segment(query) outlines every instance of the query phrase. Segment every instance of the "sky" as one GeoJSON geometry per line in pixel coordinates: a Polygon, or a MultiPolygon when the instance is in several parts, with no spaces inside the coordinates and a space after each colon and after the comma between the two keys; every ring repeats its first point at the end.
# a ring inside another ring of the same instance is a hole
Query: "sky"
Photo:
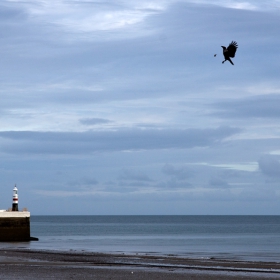
{"type": "Polygon", "coordinates": [[[280,1],[190,0],[102,0],[1,0],[0,5],[0,114],[0,209],[10,208],[12,204],[12,189],[17,185],[19,196],[19,210],[26,206],[33,215],[280,215],[280,26],[280,1]],[[232,66],[227,60],[223,65],[222,46],[228,46],[231,41],[237,41],[238,47],[232,66]]]}

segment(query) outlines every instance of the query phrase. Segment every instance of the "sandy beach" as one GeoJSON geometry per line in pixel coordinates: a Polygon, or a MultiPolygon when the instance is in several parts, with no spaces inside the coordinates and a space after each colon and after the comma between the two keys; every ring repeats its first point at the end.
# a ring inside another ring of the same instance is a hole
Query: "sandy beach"
{"type": "Polygon", "coordinates": [[[46,251],[18,249],[0,249],[0,279],[102,279],[164,279],[168,280],[175,279],[215,280],[222,279],[280,279],[280,264],[271,262],[251,262],[227,260],[209,259],[198,259],[182,258],[174,256],[166,256],[136,255],[114,254],[91,253],[70,251],[71,252],[46,251]]]}

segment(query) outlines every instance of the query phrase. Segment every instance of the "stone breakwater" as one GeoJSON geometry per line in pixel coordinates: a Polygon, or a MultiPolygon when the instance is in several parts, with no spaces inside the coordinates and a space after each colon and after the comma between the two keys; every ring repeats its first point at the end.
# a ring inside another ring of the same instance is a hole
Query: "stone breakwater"
{"type": "Polygon", "coordinates": [[[1,211],[0,214],[0,242],[15,241],[29,241],[33,239],[30,236],[30,212],[25,211],[23,212],[17,212],[1,211]]]}

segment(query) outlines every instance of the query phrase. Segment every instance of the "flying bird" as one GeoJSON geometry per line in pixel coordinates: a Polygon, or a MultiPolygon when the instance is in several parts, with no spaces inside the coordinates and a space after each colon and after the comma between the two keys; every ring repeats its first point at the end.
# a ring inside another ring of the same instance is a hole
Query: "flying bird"
{"type": "Polygon", "coordinates": [[[223,49],[223,53],[225,60],[221,63],[223,63],[227,60],[233,65],[234,65],[231,59],[235,57],[236,49],[237,51],[238,46],[236,41],[232,41],[227,48],[225,46],[221,46],[223,49]]]}

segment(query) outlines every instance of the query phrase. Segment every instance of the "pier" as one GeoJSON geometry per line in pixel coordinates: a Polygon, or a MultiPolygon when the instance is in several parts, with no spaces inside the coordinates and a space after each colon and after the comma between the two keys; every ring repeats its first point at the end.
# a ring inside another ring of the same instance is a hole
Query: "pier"
{"type": "Polygon", "coordinates": [[[15,185],[13,192],[13,200],[12,207],[8,210],[0,210],[0,242],[15,242],[34,241],[38,241],[38,238],[32,237],[30,235],[30,211],[29,213],[25,207],[22,212],[18,210],[18,190],[15,185]]]}
{"type": "Polygon", "coordinates": [[[6,211],[0,210],[0,242],[11,241],[29,241],[31,240],[30,233],[30,212],[25,211],[19,212],[21,211],[6,211]]]}

